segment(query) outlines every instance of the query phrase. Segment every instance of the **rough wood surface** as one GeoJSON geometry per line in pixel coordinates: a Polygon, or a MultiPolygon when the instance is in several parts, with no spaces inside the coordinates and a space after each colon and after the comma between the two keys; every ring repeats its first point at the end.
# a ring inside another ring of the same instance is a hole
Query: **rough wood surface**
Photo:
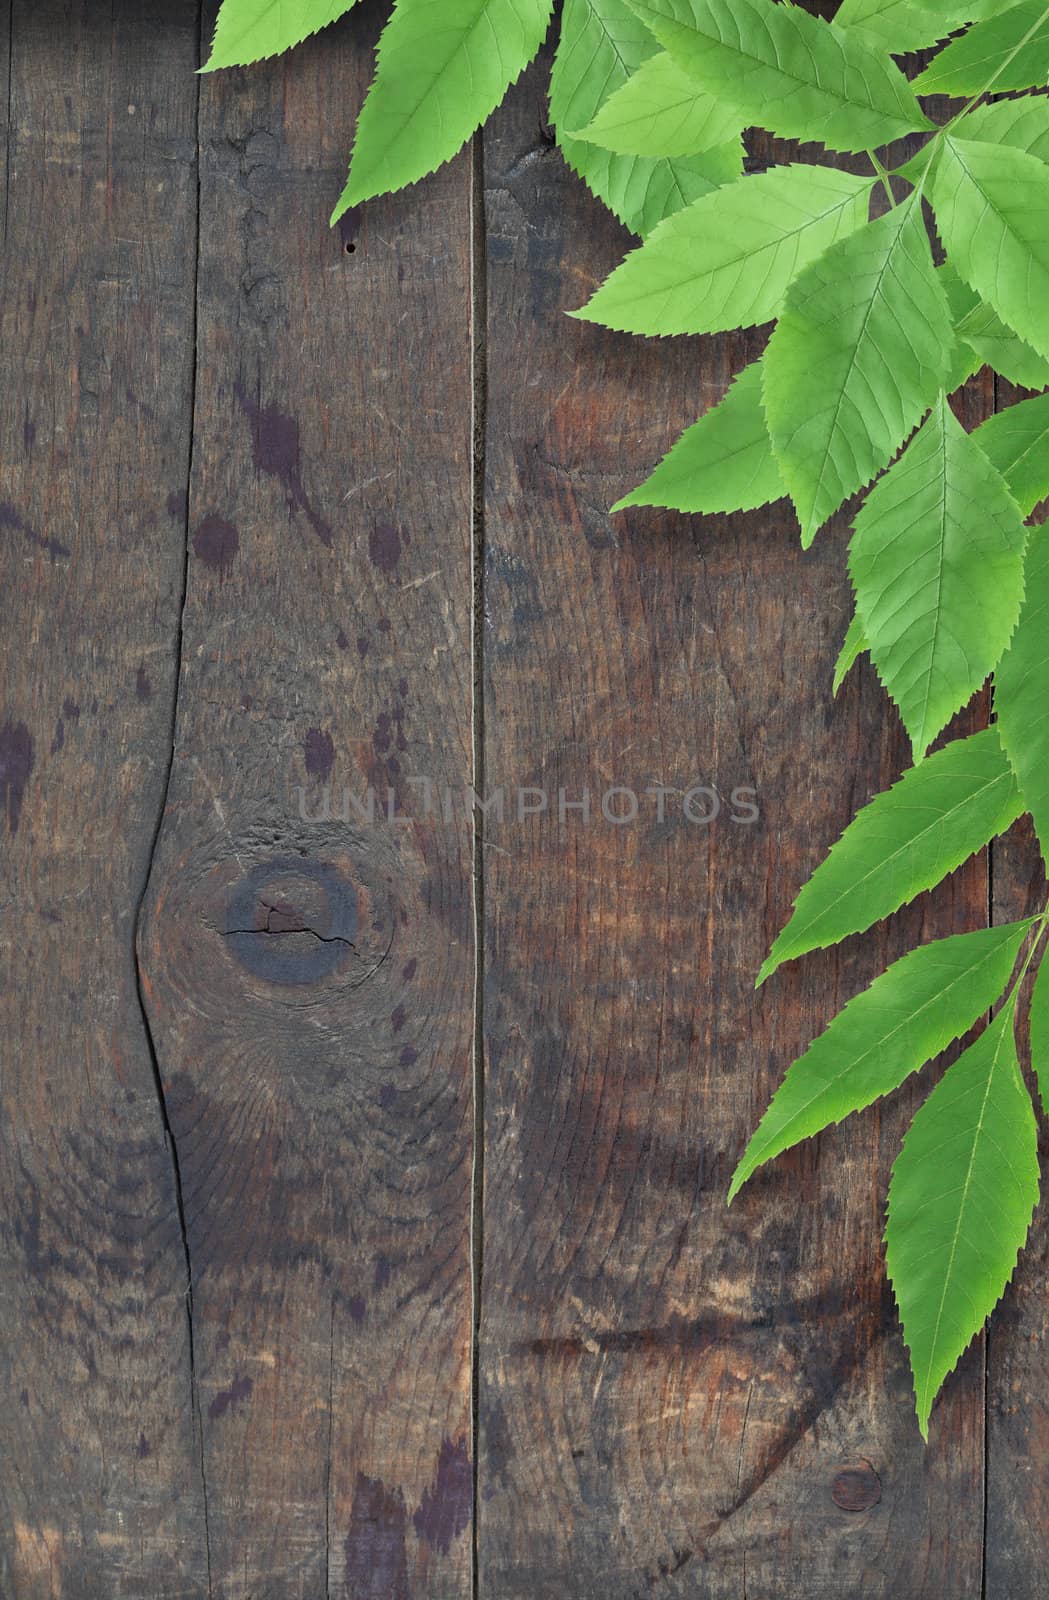
{"type": "Polygon", "coordinates": [[[749,350],[744,340],[643,343],[565,319],[619,258],[627,239],[566,172],[543,136],[543,72],[537,69],[498,115],[485,145],[489,272],[486,700],[486,780],[546,788],[551,808],[510,829],[489,825],[485,859],[487,1060],[479,1530],[481,1594],[507,1597],[762,1596],[973,1596],[981,1583],[982,1351],[971,1354],[937,1411],[927,1452],[914,1427],[908,1372],[884,1273],[880,1234],[887,1173],[914,1091],[774,1165],[725,1213],[724,1189],[747,1134],[791,1057],[888,956],[918,938],[969,928],[986,916],[986,872],[975,864],[867,947],[797,964],[754,997],[753,976],[796,891],[855,809],[905,764],[904,746],[870,672],[857,670],[836,706],[830,698],[830,665],[848,619],[842,518],[805,558],[785,509],[705,522],[643,513],[611,521],[604,511],[724,387],[749,350]],[[636,824],[616,827],[600,817],[603,790],[669,786],[665,819],[645,797],[636,824]],[[722,814],[706,828],[683,821],[681,791],[698,782],[721,791],[722,814]],[[729,798],[736,785],[757,790],[760,821],[735,825],[729,798]],[[557,790],[576,802],[588,785],[595,815],[557,817],[557,790]]]}
{"type": "Polygon", "coordinates": [[[370,208],[365,221],[331,232],[326,217],[344,179],[350,122],[368,83],[377,19],[358,16],[275,63],[203,80],[201,100],[200,243],[194,445],[188,512],[190,538],[174,763],[140,944],[145,988],[179,1170],[192,1284],[194,1359],[213,1586],[227,1600],[342,1594],[367,1600],[466,1596],[471,1572],[470,1287],[472,957],[470,825],[465,807],[427,817],[413,777],[460,788],[470,772],[470,167],[460,159],[422,190],[370,208]],[[416,820],[387,818],[387,788],[416,820]],[[375,821],[360,818],[369,786],[378,794],[375,821]]]}
{"type": "MultiPolygon", "coordinates": [[[[1049,1222],[1043,1197],[1015,1278],[991,1321],[987,1342],[987,1491],[985,1600],[1035,1600],[1044,1593],[1049,1557],[1049,1489],[1043,1468],[1049,1443],[1049,1300],[1045,1289],[1049,1276],[1049,1222]]],[[[1001,923],[1040,912],[1046,904],[1046,882],[1030,820],[1026,818],[993,847],[992,905],[995,922],[1001,923]]],[[[1027,396],[1002,380],[998,383],[998,410],[1027,396]]],[[[1045,1117],[1040,1117],[1040,1153],[1043,1165],[1049,1153],[1045,1117]]],[[[1036,1107],[1039,1103],[1026,1054],[1024,1060],[1036,1107]]]]}
{"type": "MultiPolygon", "coordinates": [[[[215,11],[192,0],[0,0],[0,87],[11,84],[0,166],[4,236],[0,347],[0,959],[0,1595],[5,1600],[467,1600],[476,1568],[478,1600],[811,1600],[1035,1600],[1046,1565],[1045,1221],[1001,1312],[950,1383],[923,1451],[880,1244],[884,1187],[903,1124],[930,1079],[762,1173],[726,1213],[728,1174],[787,1062],[875,970],[918,940],[1032,910],[1043,889],[1023,830],[939,890],[864,945],[794,964],[755,996],[752,975],[799,887],[851,814],[906,763],[904,742],[870,670],[860,664],[834,703],[830,667],[848,618],[843,517],[805,557],[786,509],[708,520],[605,510],[721,391],[761,339],[642,342],[567,320],[630,241],[563,166],[545,127],[545,62],[519,84],[485,136],[483,216],[466,154],[426,183],[329,228],[381,15],[366,6],[281,62],[197,80],[192,73],[215,11]],[[483,780],[483,1211],[472,1218],[479,1263],[477,1524],[471,1394],[473,850],[467,796],[477,757],[483,780]],[[474,554],[483,558],[483,624],[471,648],[474,417],[488,467],[474,554]],[[721,813],[705,826],[682,812],[691,785],[718,790],[721,813]],[[601,802],[615,788],[638,796],[637,820],[610,821],[601,802]]],[[[964,401],[971,426],[994,400],[982,379],[964,401]]]]}
{"type": "Polygon", "coordinates": [[[0,1137],[0,1593],[20,1599],[203,1596],[207,1582],[199,1460],[189,1406],[190,1353],[184,1257],[172,1169],[135,982],[134,925],[163,797],[176,669],[182,562],[181,512],[172,517],[168,498],[185,486],[189,454],[196,212],[196,6],[187,0],[107,6],[16,0],[0,48],[11,44],[0,337],[0,554],[5,656],[0,691],[0,1137]]]}

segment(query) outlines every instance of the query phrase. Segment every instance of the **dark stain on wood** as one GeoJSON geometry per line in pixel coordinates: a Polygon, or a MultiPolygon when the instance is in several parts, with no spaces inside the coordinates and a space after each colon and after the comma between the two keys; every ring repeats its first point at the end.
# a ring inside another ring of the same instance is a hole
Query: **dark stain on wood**
{"type": "Polygon", "coordinates": [[[35,761],[33,739],[27,726],[23,722],[14,723],[10,722],[0,726],[0,804],[4,809],[9,832],[14,835],[18,830],[26,791],[35,761]]]}
{"type": "Polygon", "coordinates": [[[402,1492],[389,1490],[382,1481],[357,1473],[348,1530],[344,1540],[345,1584],[344,1590],[347,1600],[410,1600],[406,1544],[407,1512],[402,1492]]]}
{"type": "Polygon", "coordinates": [[[240,540],[237,528],[224,518],[211,514],[202,519],[193,537],[193,549],[196,556],[222,580],[229,576],[239,549],[240,540]]]}

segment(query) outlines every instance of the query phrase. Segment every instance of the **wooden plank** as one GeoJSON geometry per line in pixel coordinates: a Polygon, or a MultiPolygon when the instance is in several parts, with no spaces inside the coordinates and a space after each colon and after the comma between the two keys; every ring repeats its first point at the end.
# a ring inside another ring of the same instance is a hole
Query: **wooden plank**
{"type": "Polygon", "coordinates": [[[133,927],[164,794],[175,678],[185,525],[168,505],[185,488],[188,464],[196,213],[196,6],[189,0],[120,0],[111,6],[20,0],[3,12],[0,83],[10,84],[0,338],[0,555],[5,667],[0,693],[0,1374],[0,1591],[23,1600],[39,1597],[203,1596],[207,1580],[199,1454],[191,1416],[187,1282],[174,1179],[136,984],[133,927]]]}
{"type": "MultiPolygon", "coordinates": [[[[1049,1264],[1049,1228],[1043,1203],[1039,1208],[1015,1277],[991,1322],[987,1342],[987,1421],[986,1600],[1033,1600],[1044,1592],[1044,1575],[1049,1558],[1049,1496],[1041,1467],[1049,1437],[1049,1380],[1046,1369],[1046,1351],[1049,1340],[1049,1300],[1045,1279],[1049,1264]]],[[[1042,911],[1046,903],[1046,884],[1038,847],[1027,817],[993,846],[993,919],[1000,923],[1042,911]]],[[[997,410],[1025,397],[1025,393],[999,379],[997,410]]],[[[1041,1158],[1049,1154],[1042,1118],[1041,1158]]]]}
{"type": "Polygon", "coordinates": [[[465,1596],[471,1587],[470,1276],[472,967],[471,833],[461,792],[471,761],[470,165],[465,157],[413,192],[373,206],[333,233],[325,220],[344,180],[353,118],[372,71],[377,19],[357,14],[275,63],[203,80],[198,354],[188,576],[175,762],[141,946],[164,1089],[180,1170],[193,1284],[193,1314],[214,1593],[233,1600],[344,1594],[393,1600],[465,1596]],[[425,780],[456,789],[450,816],[424,814],[425,780]],[[386,819],[387,787],[414,820],[386,819]],[[369,785],[379,797],[373,824],[360,815],[369,785]],[[323,785],[332,785],[332,818],[323,821],[323,785]]]}
{"type": "Polygon", "coordinates": [[[797,890],[853,812],[907,763],[904,740],[868,668],[858,670],[835,705],[830,668],[848,619],[843,518],[804,557],[785,509],[702,522],[644,512],[612,520],[605,511],[761,346],[758,337],[648,343],[566,320],[621,255],[628,240],[563,166],[542,135],[544,74],[533,70],[496,117],[486,147],[489,270],[485,701],[487,787],[545,789],[548,810],[486,827],[486,1057],[485,1242],[480,1338],[479,1553],[482,1595],[617,1600],[638,1596],[973,1596],[980,1584],[983,1442],[981,1349],[968,1356],[935,1415],[927,1451],[917,1435],[905,1356],[884,1274],[880,1232],[888,1170],[906,1117],[929,1081],[776,1165],[725,1212],[724,1190],[747,1136],[789,1060],[881,964],[917,940],[974,926],[986,915],[986,871],[975,864],[885,933],[785,971],[755,997],[752,979],[797,890]],[[685,821],[681,791],[696,783],[720,790],[722,814],[706,828],[685,821]],[[618,785],[640,797],[637,823],[619,827],[601,819],[601,794],[618,785]],[[733,788],[757,790],[758,823],[731,822],[733,788]],[[557,815],[558,790],[577,803],[589,787],[594,816],[557,815]],[[650,785],[672,789],[661,821],[650,785]]]}

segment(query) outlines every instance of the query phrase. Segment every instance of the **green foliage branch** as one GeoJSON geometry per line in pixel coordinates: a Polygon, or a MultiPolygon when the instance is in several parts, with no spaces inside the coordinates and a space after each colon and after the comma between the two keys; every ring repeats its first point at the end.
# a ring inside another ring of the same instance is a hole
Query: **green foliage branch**
{"type": "MultiPolygon", "coordinates": [[[[576,316],[648,338],[775,324],[764,350],[618,507],[655,506],[703,514],[755,509],[789,496],[805,547],[850,498],[862,493],[848,556],[856,607],[835,673],[835,692],[858,657],[868,654],[911,739],[914,765],[859,813],[802,890],[759,975],[867,930],[948,876],[1026,812],[1049,860],[1049,534],[1029,521],[1049,492],[1049,76],[1049,3],[1039,0],[843,0],[832,22],[775,0],[564,0],[550,87],[550,113],[565,161],[641,240],[576,316]],[[966,433],[948,397],[984,364],[1035,393],[966,433]],[[744,130],[754,128],[855,158],[866,152],[869,174],[806,158],[744,177],[744,130]],[[949,721],[993,675],[995,720],[989,729],[933,748],[949,721]],[[954,112],[937,124],[923,98],[953,96],[954,112]],[[891,147],[904,138],[918,151],[894,166],[891,147]],[[921,70],[908,76],[898,58],[926,51],[921,70]]],[[[1049,1110],[1049,963],[1040,964],[1049,908],[1034,918],[935,941],[910,952],[853,998],[788,1071],[735,1170],[729,1201],[763,1164],[889,1093],[994,1012],[929,1093],[904,1138],[888,1190],[886,1256],[911,1359],[919,1424],[925,1434],[936,1393],[1005,1289],[1026,1238],[1038,1193],[1037,1120],[1014,1042],[1022,984],[1031,970],[1030,1041],[1039,1094],[1049,1110]]],[[[420,179],[457,153],[536,54],[551,24],[553,0],[396,0],[361,114],[348,179],[333,214],[420,179]]],[[[223,0],[207,70],[243,64],[287,50],[349,10],[353,0],[223,0]]]]}

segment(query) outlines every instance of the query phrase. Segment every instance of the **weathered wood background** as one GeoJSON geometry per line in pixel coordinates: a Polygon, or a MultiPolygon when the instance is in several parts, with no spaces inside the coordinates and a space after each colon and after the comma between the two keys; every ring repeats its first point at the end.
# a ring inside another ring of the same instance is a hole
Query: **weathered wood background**
{"type": "MultiPolygon", "coordinates": [[[[1047,1552],[1046,1232],[1041,1225],[1006,1305],[960,1366],[921,1446],[879,1241],[886,1174],[917,1088],[774,1166],[726,1213],[724,1187],[747,1134],[784,1066],[841,1002],[908,942],[1027,910],[1037,889],[1028,841],[1013,840],[864,944],[792,967],[755,997],[751,979],[795,892],[852,812],[902,766],[905,748],[871,673],[861,667],[834,704],[829,669],[848,616],[842,525],[804,558],[784,509],[724,520],[605,512],[726,384],[748,341],[643,343],[566,320],[628,243],[550,146],[542,62],[517,86],[476,147],[412,192],[375,203],[328,232],[381,18],[371,4],[281,62],[213,78],[194,75],[213,12],[187,0],[7,0],[0,8],[0,85],[8,84],[0,382],[0,551],[6,655],[0,687],[0,1051],[0,1596],[219,1600],[596,1600],[836,1597],[1022,1600],[1043,1594],[1047,1552]],[[619,827],[599,814],[606,788],[754,788],[759,822],[689,825],[676,797],[619,827]],[[508,798],[475,832],[461,790],[471,781],[508,798]],[[517,818],[517,789],[545,790],[551,806],[517,818]],[[594,814],[556,811],[590,788],[594,814]]],[[[969,386],[971,421],[996,403],[987,379],[969,386]]]]}

